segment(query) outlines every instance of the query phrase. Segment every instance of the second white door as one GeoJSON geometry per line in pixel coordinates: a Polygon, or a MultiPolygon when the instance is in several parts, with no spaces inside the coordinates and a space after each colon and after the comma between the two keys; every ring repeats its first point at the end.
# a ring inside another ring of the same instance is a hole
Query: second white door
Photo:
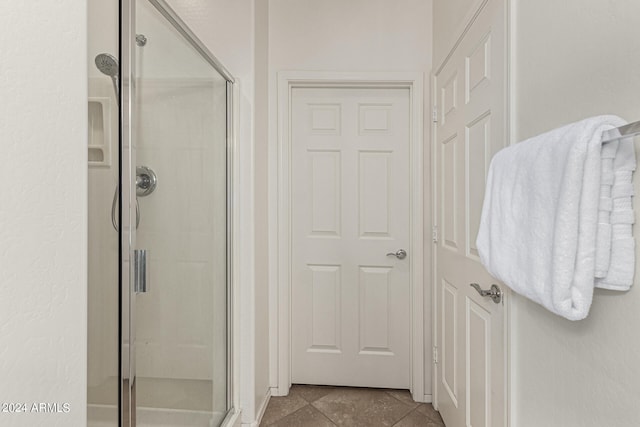
{"type": "Polygon", "coordinates": [[[505,297],[497,298],[482,294],[475,286],[488,291],[495,285],[504,287],[491,277],[481,264],[476,244],[490,159],[506,142],[505,73],[506,65],[504,0],[490,0],[482,5],[464,36],[435,76],[434,84],[438,118],[434,134],[435,221],[440,235],[435,246],[436,334],[436,384],[437,407],[447,426],[504,427],[507,423],[506,408],[508,395],[506,388],[505,297]]]}
{"type": "Polygon", "coordinates": [[[410,249],[410,178],[409,155],[410,133],[410,96],[408,88],[295,88],[292,97],[291,125],[292,141],[292,286],[292,383],[399,388],[409,388],[411,384],[410,264],[413,260],[410,249]]]}

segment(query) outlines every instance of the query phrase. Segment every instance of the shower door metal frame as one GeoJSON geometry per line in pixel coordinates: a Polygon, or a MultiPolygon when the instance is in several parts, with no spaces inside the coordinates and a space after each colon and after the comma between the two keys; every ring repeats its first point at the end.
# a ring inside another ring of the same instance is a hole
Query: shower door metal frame
{"type": "MultiPolygon", "coordinates": [[[[135,131],[135,55],[136,37],[135,24],[136,0],[119,0],[119,32],[120,82],[119,171],[119,196],[121,201],[118,213],[119,229],[119,353],[120,357],[118,362],[119,380],[118,398],[120,427],[136,427],[135,313],[135,295],[133,279],[130,270],[135,244],[135,228],[131,229],[130,224],[135,224],[135,173],[136,161],[133,147],[135,131]]],[[[235,385],[238,371],[233,361],[237,342],[234,332],[237,321],[236,299],[234,289],[237,266],[234,252],[237,248],[234,218],[237,214],[234,204],[234,183],[237,179],[236,137],[235,100],[238,95],[237,85],[233,76],[188,27],[164,0],[147,0],[192,46],[226,81],[226,202],[227,272],[226,276],[227,320],[226,340],[227,348],[227,413],[221,425],[231,425],[238,419],[240,412],[237,406],[238,394],[235,385]]]]}

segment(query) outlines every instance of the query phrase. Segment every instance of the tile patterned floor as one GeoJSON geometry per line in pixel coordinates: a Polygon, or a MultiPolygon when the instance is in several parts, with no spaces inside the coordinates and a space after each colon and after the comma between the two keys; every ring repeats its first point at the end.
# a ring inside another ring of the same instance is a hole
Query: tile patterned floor
{"type": "Polygon", "coordinates": [[[272,397],[266,410],[260,426],[286,427],[330,427],[334,426],[361,427],[393,426],[398,427],[441,427],[445,426],[438,412],[433,409],[432,405],[414,402],[407,390],[374,389],[324,386],[293,385],[287,397],[272,397]]]}

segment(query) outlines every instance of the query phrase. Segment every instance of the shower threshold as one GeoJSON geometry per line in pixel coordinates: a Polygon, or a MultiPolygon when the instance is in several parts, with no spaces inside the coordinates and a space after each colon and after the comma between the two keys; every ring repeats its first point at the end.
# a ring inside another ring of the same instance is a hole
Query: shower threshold
{"type": "MultiPolygon", "coordinates": [[[[215,413],[203,411],[151,408],[138,407],[137,412],[137,427],[216,427],[220,425],[226,416],[226,413],[215,413]]],[[[117,406],[109,405],[90,404],[88,407],[88,427],[115,427],[114,420],[118,420],[117,406]]]]}

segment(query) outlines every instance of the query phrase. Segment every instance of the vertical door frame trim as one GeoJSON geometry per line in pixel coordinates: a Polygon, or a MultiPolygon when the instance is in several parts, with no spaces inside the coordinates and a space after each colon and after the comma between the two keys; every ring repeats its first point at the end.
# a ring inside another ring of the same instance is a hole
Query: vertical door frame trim
{"type": "Polygon", "coordinates": [[[274,241],[277,249],[269,261],[271,271],[270,278],[270,369],[275,372],[276,384],[272,384],[272,396],[283,396],[288,394],[291,383],[291,238],[291,128],[290,124],[292,89],[316,87],[323,88],[407,88],[410,93],[410,235],[411,265],[410,269],[411,291],[411,392],[415,401],[426,401],[430,396],[425,396],[425,362],[424,273],[423,196],[424,192],[423,137],[423,85],[424,75],[420,72],[326,72],[284,71],[277,73],[277,139],[271,142],[269,164],[269,178],[277,192],[274,196],[269,198],[270,212],[276,212],[269,219],[269,239],[274,241]]]}
{"type": "Polygon", "coordinates": [[[239,82],[227,80],[227,179],[227,237],[228,241],[227,258],[227,320],[227,358],[227,400],[228,412],[221,426],[233,426],[240,425],[242,413],[241,406],[242,399],[241,374],[241,342],[240,338],[241,322],[241,289],[244,285],[241,280],[242,269],[251,271],[251,265],[247,265],[247,261],[242,262],[243,256],[249,250],[253,250],[250,244],[242,240],[247,238],[240,232],[247,222],[240,215],[240,208],[241,202],[239,193],[244,190],[253,198],[253,187],[244,186],[241,178],[242,164],[248,160],[242,158],[239,148],[240,120],[240,93],[239,82]]]}

